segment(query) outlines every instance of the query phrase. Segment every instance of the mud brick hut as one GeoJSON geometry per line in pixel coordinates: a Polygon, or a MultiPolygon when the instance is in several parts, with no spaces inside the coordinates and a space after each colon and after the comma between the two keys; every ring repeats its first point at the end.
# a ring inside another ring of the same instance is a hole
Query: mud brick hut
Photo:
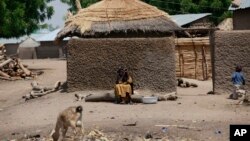
{"type": "Polygon", "coordinates": [[[67,76],[68,86],[70,91],[76,91],[88,89],[113,89],[116,77],[116,71],[121,66],[126,66],[129,70],[134,82],[136,88],[162,92],[176,92],[175,65],[175,45],[173,36],[173,31],[180,28],[170,19],[168,14],[152,6],[138,0],[103,0],[86,8],[79,10],[77,14],[66,20],[65,27],[57,34],[57,39],[61,40],[66,37],[76,36],[80,38],[73,38],[68,42],[67,76]]]}
{"type": "Polygon", "coordinates": [[[213,48],[212,52],[213,80],[213,88],[215,92],[223,94],[231,94],[233,90],[234,87],[231,80],[232,73],[235,71],[235,66],[239,65],[243,67],[243,73],[246,79],[246,84],[243,88],[249,91],[250,87],[249,77],[250,75],[250,64],[249,66],[250,60],[250,48],[249,46],[250,42],[249,37],[250,39],[250,30],[235,30],[233,31],[216,31],[213,35],[212,40],[212,44],[213,48]]]}

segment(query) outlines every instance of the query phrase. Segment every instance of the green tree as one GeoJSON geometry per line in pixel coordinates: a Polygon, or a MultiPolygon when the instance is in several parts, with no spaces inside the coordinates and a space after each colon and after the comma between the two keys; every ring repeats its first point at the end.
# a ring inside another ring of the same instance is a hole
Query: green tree
{"type": "Polygon", "coordinates": [[[47,5],[47,3],[53,0],[0,0],[0,37],[10,38],[13,37],[19,37],[23,35],[27,35],[31,33],[35,30],[39,28],[39,23],[43,22],[46,19],[50,19],[54,12],[53,7],[47,5]]]}
{"type": "MultiPolygon", "coordinates": [[[[197,13],[212,13],[211,20],[216,24],[217,24],[225,18],[229,17],[232,15],[231,14],[228,10],[228,8],[231,2],[231,0],[141,0],[151,5],[155,6],[164,11],[165,11],[171,15],[178,14],[197,13]]],[[[60,0],[65,3],[66,3],[72,7],[70,9],[74,14],[76,10],[75,1],[76,0],[60,0]]],[[[100,0],[80,0],[82,7],[86,7],[100,0]]]]}
{"type": "Polygon", "coordinates": [[[181,8],[181,10],[180,8],[181,12],[186,13],[199,13],[199,8],[197,4],[193,2],[191,1],[193,0],[182,0],[180,4],[181,8]]]}
{"type": "Polygon", "coordinates": [[[228,8],[231,2],[231,0],[142,0],[147,3],[155,6],[162,10],[163,10],[167,12],[171,15],[178,14],[197,13],[212,13],[211,20],[216,24],[217,24],[224,19],[228,17],[231,17],[232,13],[228,11],[228,8]]]}

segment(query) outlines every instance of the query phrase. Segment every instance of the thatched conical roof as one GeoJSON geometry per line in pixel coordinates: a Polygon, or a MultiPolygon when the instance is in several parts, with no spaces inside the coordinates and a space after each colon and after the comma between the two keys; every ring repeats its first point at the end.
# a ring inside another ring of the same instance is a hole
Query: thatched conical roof
{"type": "Polygon", "coordinates": [[[114,37],[121,35],[131,35],[135,36],[140,35],[150,35],[157,34],[170,33],[171,31],[178,30],[179,28],[176,23],[171,20],[168,14],[160,10],[153,6],[147,4],[139,0],[103,0],[85,8],[80,10],[76,15],[72,16],[65,21],[65,27],[58,34],[57,38],[61,39],[67,36],[90,37],[97,37],[110,36],[114,35],[114,37]]]}

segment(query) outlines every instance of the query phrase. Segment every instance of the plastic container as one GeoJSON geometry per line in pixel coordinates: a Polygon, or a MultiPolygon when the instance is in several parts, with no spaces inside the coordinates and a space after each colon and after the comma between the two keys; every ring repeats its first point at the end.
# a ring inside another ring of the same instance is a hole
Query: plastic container
{"type": "Polygon", "coordinates": [[[151,96],[147,96],[142,98],[142,102],[145,104],[156,104],[158,100],[158,97],[153,96],[155,97],[151,96]]]}

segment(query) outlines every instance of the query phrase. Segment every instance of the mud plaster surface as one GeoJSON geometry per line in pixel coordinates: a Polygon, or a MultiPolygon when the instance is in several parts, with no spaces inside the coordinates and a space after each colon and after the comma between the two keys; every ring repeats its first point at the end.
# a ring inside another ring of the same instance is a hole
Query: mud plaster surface
{"type": "Polygon", "coordinates": [[[69,54],[67,65],[67,78],[70,91],[76,91],[88,89],[113,89],[116,78],[116,72],[120,65],[128,68],[134,82],[136,89],[146,89],[156,91],[172,92],[176,91],[175,72],[175,57],[174,42],[172,37],[167,38],[133,38],[93,39],[73,39],[69,41],[68,49],[70,56],[69,54]]]}

